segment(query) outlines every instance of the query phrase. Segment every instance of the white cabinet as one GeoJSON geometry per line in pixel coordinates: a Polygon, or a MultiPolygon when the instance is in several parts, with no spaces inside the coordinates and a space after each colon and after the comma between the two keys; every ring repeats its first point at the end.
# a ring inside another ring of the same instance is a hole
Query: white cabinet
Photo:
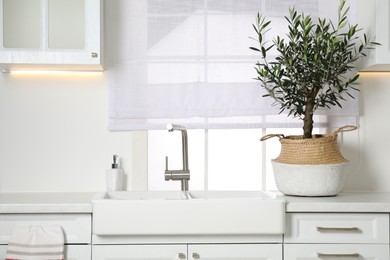
{"type": "Polygon", "coordinates": [[[389,243],[389,216],[386,214],[364,214],[350,213],[346,214],[336,213],[295,213],[291,214],[287,214],[286,225],[285,243],[368,243],[372,244],[389,243]]]}
{"type": "Polygon", "coordinates": [[[364,21],[359,22],[359,26],[360,24],[365,23],[364,29],[367,29],[371,27],[371,29],[368,33],[375,41],[381,43],[381,46],[376,46],[374,51],[371,51],[369,55],[375,57],[370,57],[367,66],[360,71],[370,72],[368,71],[390,71],[390,2],[387,0],[376,0],[376,6],[375,10],[371,10],[374,5],[375,1],[371,1],[359,0],[360,9],[360,15],[359,19],[364,21]],[[372,28],[372,24],[375,24],[375,28],[372,28]],[[371,19],[376,21],[370,21],[370,19],[371,19]]]}
{"type": "Polygon", "coordinates": [[[286,231],[284,243],[284,260],[338,259],[340,258],[344,259],[381,260],[390,259],[389,252],[389,214],[344,213],[289,213],[287,216],[286,231]]]}
{"type": "Polygon", "coordinates": [[[191,244],[187,245],[183,244],[184,245],[93,245],[93,260],[143,260],[170,260],[174,259],[181,260],[194,260],[198,259],[207,260],[218,260],[222,259],[239,260],[250,260],[254,259],[259,260],[282,260],[282,244],[198,244],[191,244]]]}
{"type": "Polygon", "coordinates": [[[340,259],[373,260],[389,260],[389,249],[387,245],[372,245],[350,244],[343,244],[345,245],[337,244],[287,244],[284,248],[284,260],[315,260],[326,259],[333,260],[340,259]]]}
{"type": "Polygon", "coordinates": [[[228,244],[230,245],[222,244],[204,244],[200,245],[188,245],[188,259],[191,260],[201,259],[204,260],[219,260],[223,259],[236,260],[282,260],[282,244],[228,244]]]}
{"type": "Polygon", "coordinates": [[[34,225],[46,225],[57,224],[61,226],[64,232],[65,238],[65,255],[67,260],[86,260],[91,259],[91,214],[0,214],[0,260],[5,259],[7,244],[13,229],[17,225],[23,226],[34,225]]]}
{"type": "Polygon", "coordinates": [[[101,33],[102,5],[101,0],[0,0],[0,63],[2,69],[57,69],[102,70],[101,33]]]}
{"type": "Polygon", "coordinates": [[[187,245],[94,245],[93,248],[92,255],[94,260],[158,260],[187,259],[187,245]]]}

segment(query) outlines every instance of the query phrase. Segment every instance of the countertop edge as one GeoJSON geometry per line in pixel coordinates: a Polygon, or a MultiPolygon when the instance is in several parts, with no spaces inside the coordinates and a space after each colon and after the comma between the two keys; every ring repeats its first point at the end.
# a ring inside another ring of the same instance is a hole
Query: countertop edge
{"type": "Polygon", "coordinates": [[[352,205],[349,203],[323,203],[319,204],[297,203],[296,202],[290,203],[286,202],[286,213],[301,212],[312,212],[335,213],[390,213],[390,203],[353,203],[352,205]]]}
{"type": "Polygon", "coordinates": [[[330,197],[300,197],[286,196],[280,195],[286,200],[286,213],[299,212],[306,212],[339,213],[390,213],[390,192],[343,192],[336,196],[330,197]]]}
{"type": "Polygon", "coordinates": [[[0,213],[7,214],[17,214],[21,213],[26,214],[48,214],[53,213],[51,214],[83,213],[87,213],[91,214],[93,209],[92,202],[93,197],[96,195],[96,192],[22,192],[16,193],[0,193],[0,213]]]}
{"type": "MultiPolygon", "coordinates": [[[[28,192],[24,193],[0,193],[0,213],[9,214],[29,214],[50,213],[55,214],[66,213],[86,213],[91,214],[93,211],[93,201],[102,196],[102,192],[46,192],[39,193],[28,192]]],[[[285,203],[285,213],[302,212],[342,213],[390,213],[390,192],[382,192],[378,193],[372,192],[345,192],[333,197],[301,197],[285,196],[278,192],[274,192],[276,200],[283,200],[285,203]]]]}

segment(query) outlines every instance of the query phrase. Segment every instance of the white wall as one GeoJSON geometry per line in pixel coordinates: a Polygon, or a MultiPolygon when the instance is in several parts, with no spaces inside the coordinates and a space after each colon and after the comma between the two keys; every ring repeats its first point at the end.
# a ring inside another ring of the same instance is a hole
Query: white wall
{"type": "MultiPolygon", "coordinates": [[[[146,189],[146,133],[138,132],[111,132],[107,131],[108,121],[108,81],[106,76],[11,76],[7,74],[0,74],[0,192],[43,191],[97,191],[105,189],[105,170],[111,166],[111,159],[113,154],[118,154],[122,159],[123,166],[130,179],[129,189],[146,189]]],[[[123,13],[117,0],[105,1],[105,40],[106,68],[109,69],[110,65],[123,53],[126,43],[118,44],[120,40],[119,29],[120,18],[123,13]]]]}
{"type": "Polygon", "coordinates": [[[344,134],[344,154],[351,162],[349,174],[346,185],[345,190],[390,191],[390,138],[389,140],[390,126],[389,114],[390,112],[390,73],[383,74],[379,73],[371,74],[361,73],[360,100],[360,114],[359,131],[344,134]]]}
{"type": "MultiPolygon", "coordinates": [[[[130,175],[131,185],[127,189],[141,190],[146,189],[147,181],[146,151],[147,147],[146,132],[111,132],[107,131],[108,119],[108,81],[106,76],[37,76],[11,77],[5,74],[0,74],[0,192],[43,191],[97,191],[105,189],[104,172],[111,164],[111,156],[115,153],[121,156],[124,169],[130,175]]],[[[390,75],[365,75],[361,77],[361,90],[360,95],[361,109],[360,128],[357,132],[344,134],[344,152],[346,157],[352,161],[346,186],[346,190],[390,191],[390,140],[387,136],[390,132],[390,123],[388,119],[390,110],[390,75]]],[[[121,39],[120,30],[126,30],[128,25],[121,24],[121,17],[127,14],[124,0],[105,0],[105,49],[107,70],[117,60],[123,59],[127,52],[126,46],[133,44],[130,39],[121,39]]],[[[361,25],[366,28],[365,23],[372,27],[372,16],[361,25]]],[[[367,6],[362,8],[364,16],[367,16],[367,6]]]]}

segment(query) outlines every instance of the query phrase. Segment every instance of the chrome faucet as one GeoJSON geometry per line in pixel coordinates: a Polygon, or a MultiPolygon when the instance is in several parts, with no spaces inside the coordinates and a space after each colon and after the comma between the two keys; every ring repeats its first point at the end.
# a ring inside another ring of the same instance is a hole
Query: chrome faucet
{"type": "Polygon", "coordinates": [[[167,129],[170,133],[176,130],[181,131],[182,137],[182,151],[183,169],[181,170],[169,170],[168,167],[168,156],[166,156],[166,162],[165,160],[166,165],[165,174],[165,179],[166,181],[171,180],[180,180],[181,182],[181,190],[184,191],[188,191],[188,186],[189,186],[188,182],[190,179],[190,173],[188,161],[188,141],[187,132],[185,127],[180,125],[175,125],[169,124],[167,125],[167,129]]]}

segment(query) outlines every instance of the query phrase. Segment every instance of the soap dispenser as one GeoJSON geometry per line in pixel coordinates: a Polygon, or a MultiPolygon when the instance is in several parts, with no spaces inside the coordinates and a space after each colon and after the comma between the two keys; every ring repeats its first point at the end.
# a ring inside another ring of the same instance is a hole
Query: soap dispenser
{"type": "Polygon", "coordinates": [[[123,189],[123,183],[124,175],[123,170],[119,168],[118,160],[118,156],[117,155],[113,155],[113,162],[111,168],[111,169],[106,170],[106,183],[107,191],[122,191],[123,189]]]}

